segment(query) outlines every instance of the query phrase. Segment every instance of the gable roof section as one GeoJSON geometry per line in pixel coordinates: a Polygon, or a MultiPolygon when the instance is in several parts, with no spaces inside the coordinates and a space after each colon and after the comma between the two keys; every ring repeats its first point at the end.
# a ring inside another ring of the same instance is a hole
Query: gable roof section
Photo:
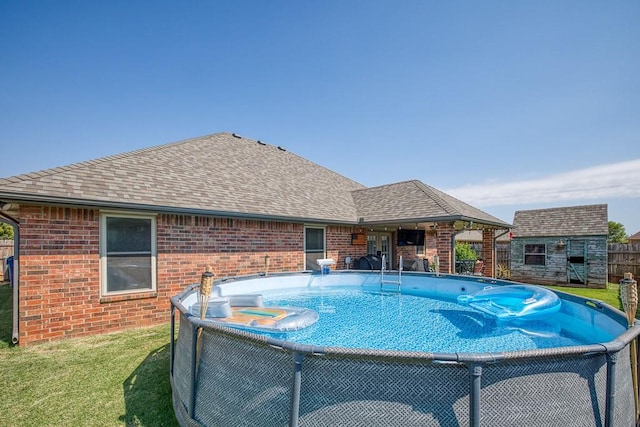
{"type": "Polygon", "coordinates": [[[353,197],[357,208],[358,216],[363,224],[371,224],[395,222],[446,221],[474,221],[496,226],[502,228],[508,228],[509,224],[459,200],[418,180],[411,180],[382,186],[353,191],[353,197]]]}
{"type": "Polygon", "coordinates": [[[628,237],[628,240],[631,241],[635,242],[640,241],[640,231],[628,237]]]}
{"type": "Polygon", "coordinates": [[[596,205],[589,205],[531,210],[516,211],[514,217],[514,238],[525,237],[568,236],[608,236],[608,213],[606,204],[598,204],[596,205]]]}
{"type": "Polygon", "coordinates": [[[128,209],[187,214],[196,214],[343,224],[375,224],[432,221],[467,221],[507,228],[509,224],[417,180],[369,188],[281,148],[228,133],[219,133],[202,137],[157,146],[61,167],[0,179],[0,200],[117,209],[128,209]]]}
{"type": "Polygon", "coordinates": [[[0,197],[16,200],[116,208],[126,208],[189,213],[237,215],[259,218],[316,220],[326,222],[356,222],[357,216],[351,192],[365,186],[278,147],[226,133],[221,133],[145,149],[0,180],[0,197]]]}

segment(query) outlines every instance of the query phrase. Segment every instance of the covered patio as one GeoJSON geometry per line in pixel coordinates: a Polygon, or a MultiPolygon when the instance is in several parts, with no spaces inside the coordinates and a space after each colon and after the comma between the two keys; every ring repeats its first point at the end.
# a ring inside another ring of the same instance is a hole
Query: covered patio
{"type": "Polygon", "coordinates": [[[366,245],[366,255],[371,256],[385,256],[387,263],[386,268],[396,269],[401,255],[407,268],[411,261],[429,260],[424,264],[434,267],[434,259],[438,260],[437,272],[445,274],[455,274],[455,237],[460,233],[471,230],[479,230],[482,234],[482,250],[481,257],[483,261],[481,276],[496,277],[496,239],[510,231],[511,225],[426,184],[413,180],[354,191],[353,194],[359,216],[359,220],[352,238],[352,244],[366,245]],[[408,235],[414,240],[405,239],[408,235]]]}

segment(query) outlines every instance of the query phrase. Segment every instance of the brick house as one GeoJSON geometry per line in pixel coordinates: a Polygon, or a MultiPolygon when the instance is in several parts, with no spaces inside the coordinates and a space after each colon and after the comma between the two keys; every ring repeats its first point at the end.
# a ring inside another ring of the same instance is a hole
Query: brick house
{"type": "Polygon", "coordinates": [[[608,209],[606,204],[591,205],[516,211],[514,216],[513,235],[511,242],[511,278],[515,280],[541,284],[558,285],[568,284],[587,287],[602,288],[606,287],[608,266],[608,209]]]}
{"type": "Polygon", "coordinates": [[[317,258],[334,258],[338,270],[352,266],[347,263],[374,251],[386,254],[392,268],[397,268],[398,257],[431,258],[438,253],[441,273],[452,272],[453,235],[465,228],[484,229],[485,275],[494,275],[492,240],[496,229],[509,229],[509,224],[417,180],[369,188],[276,146],[225,132],[38,172],[0,179],[0,221],[16,225],[16,275],[13,340],[22,345],[160,323],[169,321],[169,298],[188,284],[196,283],[207,265],[212,265],[218,277],[265,272],[268,263],[269,272],[316,269],[317,258]],[[402,229],[419,230],[425,237],[423,245],[397,245],[402,229]]]}

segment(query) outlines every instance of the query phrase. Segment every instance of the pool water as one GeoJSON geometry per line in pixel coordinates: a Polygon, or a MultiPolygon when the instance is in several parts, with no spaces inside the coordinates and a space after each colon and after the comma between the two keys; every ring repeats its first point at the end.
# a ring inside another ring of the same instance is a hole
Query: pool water
{"type": "Polygon", "coordinates": [[[275,338],[305,344],[332,347],[452,353],[456,352],[485,353],[571,346],[600,342],[613,338],[581,330],[581,325],[568,323],[561,313],[552,315],[548,319],[533,321],[499,322],[493,318],[472,308],[450,300],[429,298],[392,292],[381,292],[360,287],[327,287],[329,288],[301,289],[263,293],[265,306],[292,306],[312,308],[320,314],[318,322],[307,328],[292,332],[263,333],[275,338]]]}

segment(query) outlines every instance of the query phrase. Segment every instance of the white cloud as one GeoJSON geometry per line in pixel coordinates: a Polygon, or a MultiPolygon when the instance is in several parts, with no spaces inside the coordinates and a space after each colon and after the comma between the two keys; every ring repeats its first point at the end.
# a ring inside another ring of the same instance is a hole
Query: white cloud
{"type": "Polygon", "coordinates": [[[443,191],[472,205],[480,207],[540,203],[549,203],[579,200],[618,198],[640,198],[640,159],[618,163],[603,165],[585,169],[556,174],[538,179],[518,181],[505,183],[496,182],[468,185],[443,191]]]}

